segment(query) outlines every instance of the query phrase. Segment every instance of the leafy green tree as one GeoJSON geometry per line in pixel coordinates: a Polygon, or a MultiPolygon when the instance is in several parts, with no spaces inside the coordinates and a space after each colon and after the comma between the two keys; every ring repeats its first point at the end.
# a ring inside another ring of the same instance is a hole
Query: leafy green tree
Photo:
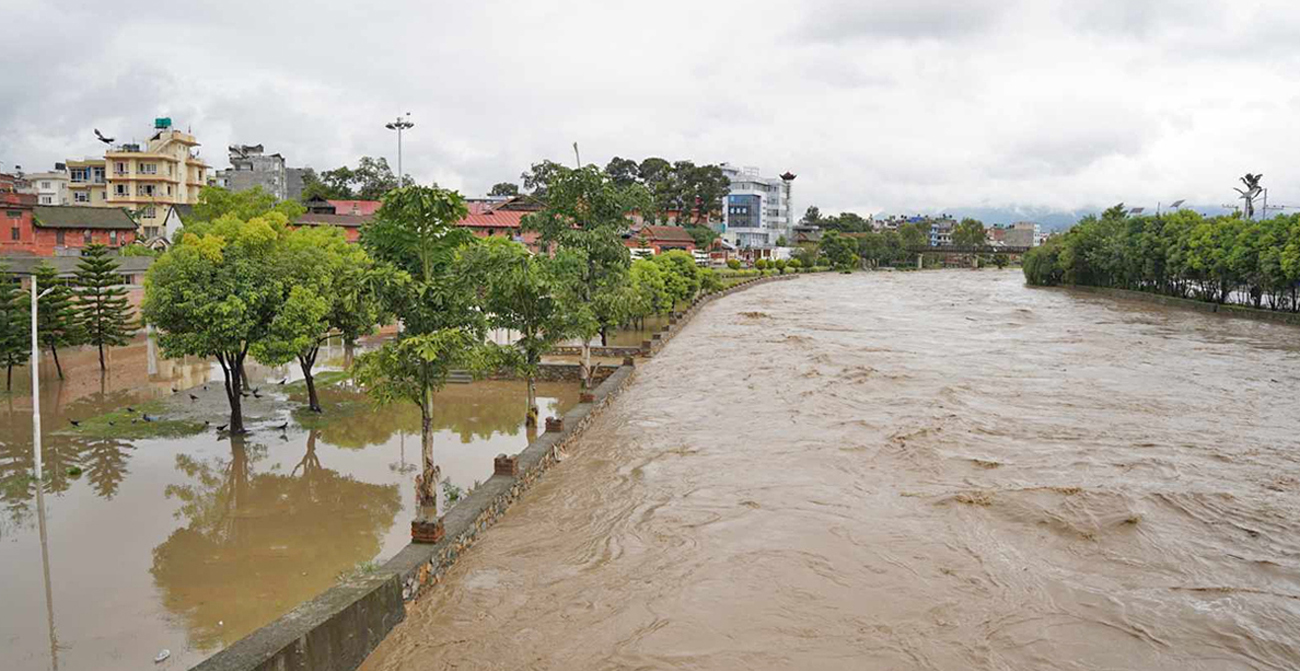
{"type": "Polygon", "coordinates": [[[0,261],[0,361],[6,368],[6,390],[12,391],[12,369],[27,362],[30,351],[30,316],[23,308],[22,291],[16,277],[5,273],[5,265],[0,261]]]}
{"type": "Polygon", "coordinates": [[[634,160],[621,158],[616,156],[606,165],[605,170],[615,184],[621,187],[626,187],[640,182],[641,177],[638,163],[634,160]]]}
{"type": "Polygon", "coordinates": [[[952,232],[952,245],[962,247],[978,247],[986,244],[986,233],[983,223],[973,218],[964,218],[954,228],[952,232]]]}
{"type": "Polygon", "coordinates": [[[836,231],[829,231],[821,237],[820,245],[821,250],[835,267],[842,270],[851,269],[856,265],[858,259],[855,240],[841,235],[836,231]]]}
{"type": "Polygon", "coordinates": [[[492,327],[518,332],[521,336],[510,345],[515,356],[509,357],[510,366],[527,381],[527,392],[525,420],[527,426],[536,426],[538,419],[536,381],[542,357],[561,341],[574,335],[581,327],[579,314],[568,304],[563,279],[556,276],[556,263],[549,257],[532,255],[522,244],[499,238],[489,238],[482,243],[465,249],[458,263],[461,272],[487,279],[483,304],[492,327]]]}
{"type": "Polygon", "coordinates": [[[1004,269],[1008,264],[1008,259],[1006,254],[1002,253],[995,253],[993,256],[993,263],[1000,269],[1004,269]]]}
{"type": "Polygon", "coordinates": [[[59,379],[64,377],[58,355],[58,348],[80,345],[85,337],[76,304],[76,294],[68,283],[59,278],[56,269],[44,261],[35,268],[38,289],[45,294],[38,299],[38,336],[41,348],[49,350],[54,361],[59,379]]]}
{"type": "Polygon", "coordinates": [[[519,195],[519,188],[517,184],[509,182],[502,182],[494,184],[488,194],[489,196],[500,197],[511,197],[519,195]]]}
{"type": "Polygon", "coordinates": [[[362,248],[348,243],[342,230],[335,227],[303,227],[285,236],[281,265],[290,289],[284,304],[273,320],[268,337],[253,344],[249,352],[258,360],[271,365],[279,365],[296,359],[303,373],[310,410],[322,412],[313,372],[321,346],[334,336],[342,337],[348,344],[375,331],[375,326],[385,318],[379,302],[379,283],[397,283],[402,279],[384,268],[377,268],[362,248]]]}
{"type": "Polygon", "coordinates": [[[423,468],[415,483],[420,512],[416,522],[433,523],[437,517],[437,488],[441,473],[433,458],[434,396],[444,386],[452,370],[465,369],[478,376],[486,372],[498,359],[495,348],[484,341],[488,323],[480,299],[485,278],[457,271],[457,260],[468,246],[478,243],[470,232],[456,225],[468,212],[461,194],[436,187],[409,186],[388,193],[372,224],[362,231],[362,244],[372,257],[405,273],[410,279],[384,293],[387,310],[402,316],[404,329],[400,335],[376,351],[361,355],[354,366],[356,376],[377,403],[411,402],[420,408],[423,468]]]}
{"type": "Polygon", "coordinates": [[[928,226],[918,223],[907,223],[899,226],[898,231],[903,248],[917,248],[927,246],[929,239],[929,231],[928,226]]]}
{"type": "Polygon", "coordinates": [[[691,300],[700,289],[700,269],[690,253],[679,250],[674,250],[653,257],[653,262],[661,268],[667,294],[671,300],[670,309],[680,303],[691,300]]]}
{"type": "Polygon", "coordinates": [[[287,221],[291,223],[297,220],[306,210],[302,205],[293,201],[277,201],[274,196],[258,187],[245,191],[235,192],[220,187],[206,186],[200,191],[199,200],[194,207],[194,217],[173,234],[173,244],[179,243],[187,233],[202,234],[207,231],[211,223],[227,215],[246,221],[274,212],[282,214],[287,221]]]}
{"type": "Polygon", "coordinates": [[[158,342],[165,356],[172,357],[187,355],[216,358],[223,370],[225,391],[231,411],[229,430],[236,436],[245,432],[241,402],[245,382],[240,374],[251,347],[271,337],[274,323],[290,296],[293,282],[285,269],[284,241],[288,233],[288,221],[282,212],[270,212],[245,221],[230,213],[212,222],[205,233],[189,233],[151,266],[145,278],[144,318],[159,330],[158,342]]]}
{"type": "Polygon", "coordinates": [[[663,314],[672,308],[672,297],[668,292],[661,266],[650,259],[633,260],[629,273],[629,278],[635,297],[630,308],[630,317],[640,324],[644,324],[644,318],[656,314],[663,314]]]}
{"type": "Polygon", "coordinates": [[[807,225],[820,225],[822,218],[822,216],[818,207],[814,205],[807,207],[805,214],[802,219],[802,222],[807,225]]]}
{"type": "Polygon", "coordinates": [[[85,343],[95,346],[98,350],[101,371],[106,371],[105,347],[126,345],[135,331],[133,320],[134,313],[127,298],[127,290],[122,286],[122,276],[116,272],[120,264],[109,256],[107,247],[100,244],[93,244],[86,247],[75,271],[79,330],[84,333],[85,343]]]}
{"type": "Polygon", "coordinates": [[[703,250],[707,248],[711,243],[719,237],[718,233],[708,226],[691,225],[685,227],[687,231],[692,237],[697,248],[703,250]]]}
{"type": "Polygon", "coordinates": [[[561,165],[549,160],[544,160],[534,164],[526,171],[521,174],[520,178],[524,187],[532,195],[545,201],[548,192],[548,188],[551,183],[562,170],[568,170],[561,165]]]}
{"type": "MultiPolygon", "coordinates": [[[[603,299],[598,294],[620,293],[630,265],[629,252],[622,239],[621,233],[627,222],[626,215],[630,208],[626,193],[619,189],[608,175],[593,166],[576,169],[555,166],[552,179],[547,189],[547,208],[523,218],[523,230],[538,232],[540,241],[547,246],[555,245],[567,258],[567,266],[575,270],[569,275],[575,305],[587,315],[579,334],[582,338],[581,376],[583,393],[591,390],[589,340],[598,333],[618,324],[603,320],[596,305],[615,305],[612,301],[603,299]]],[[[607,310],[604,315],[607,320],[614,316],[607,310]]]]}

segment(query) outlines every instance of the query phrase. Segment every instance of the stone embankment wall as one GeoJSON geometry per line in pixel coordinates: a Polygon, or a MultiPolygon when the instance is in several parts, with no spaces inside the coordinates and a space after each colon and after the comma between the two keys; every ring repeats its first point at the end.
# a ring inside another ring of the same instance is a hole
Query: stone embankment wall
{"type": "Polygon", "coordinates": [[[1119,298],[1136,300],[1173,307],[1262,321],[1300,326],[1300,313],[1273,311],[1238,305],[1219,304],[1152,293],[1120,289],[1079,285],[1070,285],[1063,288],[1072,291],[1099,294],[1119,298]]]}
{"type": "MultiPolygon", "coordinates": [[[[545,432],[518,454],[497,456],[493,476],[455,505],[442,518],[444,534],[439,543],[409,545],[373,573],[348,579],[195,666],[193,671],[353,671],[405,615],[405,605],[438,584],[455,561],[532,486],[543,473],[558,461],[557,457],[627,385],[636,373],[630,354],[620,367],[601,367],[604,378],[589,401],[580,403],[557,421],[548,420],[545,432]]],[[[654,356],[706,303],[758,284],[799,278],[799,274],[750,279],[721,291],[697,298],[687,310],[672,314],[669,325],[639,348],[643,356],[654,356]]],[[[561,379],[576,379],[577,365],[549,365],[561,379]],[[575,378],[567,377],[571,367],[575,378]]]]}

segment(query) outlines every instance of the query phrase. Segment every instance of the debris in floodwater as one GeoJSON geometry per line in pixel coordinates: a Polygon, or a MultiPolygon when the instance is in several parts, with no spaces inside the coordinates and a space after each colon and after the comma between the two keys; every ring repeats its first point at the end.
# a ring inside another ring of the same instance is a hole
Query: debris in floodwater
{"type": "Polygon", "coordinates": [[[155,664],[161,663],[170,657],[170,650],[164,649],[158,653],[154,659],[155,664]]]}

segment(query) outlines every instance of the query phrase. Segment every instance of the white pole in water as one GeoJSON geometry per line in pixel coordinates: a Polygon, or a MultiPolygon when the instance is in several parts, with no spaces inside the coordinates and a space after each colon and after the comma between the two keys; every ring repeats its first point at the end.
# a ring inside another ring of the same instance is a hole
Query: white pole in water
{"type": "Polygon", "coordinates": [[[31,278],[31,358],[30,367],[32,387],[33,427],[33,438],[35,469],[38,490],[43,482],[43,469],[41,449],[41,432],[39,386],[39,349],[37,316],[39,299],[36,274],[32,273],[31,278]]]}

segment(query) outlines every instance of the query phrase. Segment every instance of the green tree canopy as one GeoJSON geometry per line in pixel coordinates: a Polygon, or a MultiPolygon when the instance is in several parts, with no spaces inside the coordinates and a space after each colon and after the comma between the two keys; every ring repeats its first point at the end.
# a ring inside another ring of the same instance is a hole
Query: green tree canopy
{"type": "Polygon", "coordinates": [[[24,302],[21,289],[16,276],[5,273],[5,265],[0,260],[0,363],[6,367],[6,390],[12,390],[12,367],[23,365],[28,360],[30,351],[30,316],[23,308],[24,302]]]}
{"type": "Polygon", "coordinates": [[[63,373],[58,356],[58,348],[80,345],[85,339],[85,332],[79,318],[75,292],[68,282],[58,276],[57,270],[47,263],[43,262],[34,269],[39,291],[45,294],[38,299],[38,331],[41,348],[49,350],[55,363],[58,378],[63,379],[63,373]]]}

